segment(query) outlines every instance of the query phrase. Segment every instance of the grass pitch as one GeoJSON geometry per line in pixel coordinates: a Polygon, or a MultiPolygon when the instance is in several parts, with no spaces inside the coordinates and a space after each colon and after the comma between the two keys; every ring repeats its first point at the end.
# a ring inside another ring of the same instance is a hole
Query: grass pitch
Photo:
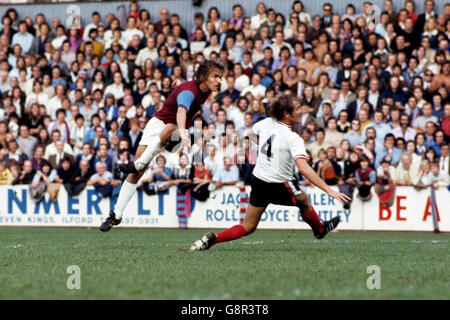
{"type": "Polygon", "coordinates": [[[384,233],[332,233],[322,240],[316,240],[311,232],[289,231],[259,231],[248,237],[215,246],[209,252],[191,252],[187,250],[193,241],[198,239],[204,234],[204,230],[144,229],[116,228],[105,234],[94,228],[1,228],[0,233],[0,299],[450,299],[449,252],[450,234],[384,233]],[[381,272],[381,290],[368,290],[366,283],[368,276],[367,267],[371,265],[379,265],[381,272]],[[81,290],[68,290],[66,284],[69,275],[66,271],[69,265],[78,265],[81,271],[81,290]]]}

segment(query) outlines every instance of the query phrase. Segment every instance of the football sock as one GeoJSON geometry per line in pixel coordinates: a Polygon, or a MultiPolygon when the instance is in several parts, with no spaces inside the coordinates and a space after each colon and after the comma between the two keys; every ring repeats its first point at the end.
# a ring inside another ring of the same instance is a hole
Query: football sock
{"type": "Polygon", "coordinates": [[[152,160],[154,156],[160,152],[164,147],[162,144],[159,136],[156,136],[147,146],[145,150],[138,159],[134,161],[134,165],[137,171],[139,171],[143,170],[148,163],[152,160]]]}
{"type": "Polygon", "coordinates": [[[311,207],[311,211],[307,213],[303,212],[301,212],[301,216],[303,220],[304,221],[310,226],[315,234],[322,233],[324,229],[323,230],[323,225],[313,207],[311,207]]]}
{"type": "Polygon", "coordinates": [[[124,211],[128,203],[135,193],[136,191],[137,184],[133,184],[127,181],[124,181],[120,190],[117,202],[115,206],[114,211],[116,218],[117,219],[121,219],[124,211]]]}
{"type": "Polygon", "coordinates": [[[222,231],[217,234],[216,235],[216,239],[214,243],[214,244],[228,241],[236,239],[243,237],[247,233],[245,227],[242,225],[236,225],[226,230],[222,231]]]}

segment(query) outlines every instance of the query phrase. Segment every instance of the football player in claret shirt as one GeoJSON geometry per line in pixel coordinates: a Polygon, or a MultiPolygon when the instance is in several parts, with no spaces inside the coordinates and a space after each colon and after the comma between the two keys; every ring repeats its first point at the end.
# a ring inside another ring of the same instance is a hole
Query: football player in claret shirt
{"type": "Polygon", "coordinates": [[[312,183],[321,189],[329,196],[337,199],[342,202],[350,201],[349,197],[330,188],[309,165],[307,161],[308,156],[305,148],[303,139],[291,128],[300,121],[301,113],[301,105],[297,97],[292,95],[280,94],[271,101],[270,110],[271,117],[258,122],[246,133],[252,136],[259,135],[259,151],[252,177],[249,203],[243,224],[234,226],[217,234],[210,232],[206,233],[203,237],[192,245],[191,250],[195,251],[202,250],[207,250],[213,245],[217,243],[234,240],[250,234],[255,231],[262,215],[269,204],[289,206],[295,206],[299,208],[303,220],[310,225],[316,238],[321,239],[330,231],[334,229],[340,221],[340,216],[335,217],[328,221],[322,222],[319,218],[305,193],[299,186],[298,182],[293,177],[295,164],[303,175],[312,183]]]}
{"type": "Polygon", "coordinates": [[[162,107],[147,124],[143,132],[143,135],[136,153],[136,160],[132,163],[124,163],[119,165],[119,170],[129,174],[121,188],[115,208],[101,225],[100,230],[104,232],[109,231],[113,225],[120,224],[124,210],[136,191],[137,182],[143,174],[148,165],[153,158],[168,145],[173,143],[173,137],[179,137],[182,146],[189,147],[191,143],[186,129],[190,127],[194,116],[201,112],[203,104],[213,91],[219,91],[224,68],[221,64],[208,60],[206,60],[199,65],[196,73],[195,80],[185,82],[176,87],[170,94],[162,107]],[[178,135],[174,133],[178,129],[178,135]]]}

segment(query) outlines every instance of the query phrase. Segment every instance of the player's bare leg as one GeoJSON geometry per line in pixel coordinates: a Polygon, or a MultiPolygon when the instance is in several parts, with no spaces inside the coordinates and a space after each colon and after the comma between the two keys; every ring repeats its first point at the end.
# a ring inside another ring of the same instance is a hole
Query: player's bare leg
{"type": "MultiPolygon", "coordinates": [[[[172,138],[172,133],[176,130],[177,126],[169,123],[155,140],[149,145],[139,145],[136,154],[136,159],[145,159],[143,163],[145,163],[141,170],[133,170],[127,171],[130,172],[126,179],[122,185],[114,211],[111,211],[109,217],[104,221],[100,227],[101,231],[105,232],[110,230],[112,226],[120,224],[124,210],[136,191],[137,183],[144,173],[149,163],[157,153],[159,153],[172,138]]],[[[133,169],[135,168],[132,163],[118,165],[119,169],[123,166],[128,167],[132,166],[133,169]]]]}
{"type": "Polygon", "coordinates": [[[319,218],[317,214],[311,204],[306,194],[303,192],[296,196],[297,207],[299,208],[302,219],[312,228],[315,238],[322,239],[327,233],[336,228],[340,220],[340,216],[335,217],[328,221],[322,222],[319,218]]]}
{"type": "MultiPolygon", "coordinates": [[[[137,183],[143,174],[144,174],[145,170],[143,170],[137,173],[130,173],[122,185],[114,211],[111,211],[109,217],[101,224],[100,229],[101,231],[105,232],[110,230],[112,226],[117,225],[121,223],[122,217],[124,210],[136,191],[137,183]]],[[[139,157],[146,150],[147,146],[141,145],[137,148],[136,157],[139,157]]]]}
{"type": "Polygon", "coordinates": [[[150,162],[164,147],[167,143],[171,141],[173,132],[178,128],[175,124],[166,124],[162,132],[157,136],[144,148],[143,152],[138,155],[138,152],[136,155],[135,161],[124,164],[119,164],[119,170],[125,173],[137,173],[144,170],[144,169],[150,162]]]}
{"type": "Polygon", "coordinates": [[[244,219],[243,224],[236,225],[230,228],[215,234],[211,232],[206,233],[201,239],[196,241],[191,247],[191,251],[197,251],[208,250],[212,245],[223,242],[234,240],[250,234],[254,232],[258,225],[262,215],[267,207],[256,207],[248,204],[245,221],[244,219]]]}

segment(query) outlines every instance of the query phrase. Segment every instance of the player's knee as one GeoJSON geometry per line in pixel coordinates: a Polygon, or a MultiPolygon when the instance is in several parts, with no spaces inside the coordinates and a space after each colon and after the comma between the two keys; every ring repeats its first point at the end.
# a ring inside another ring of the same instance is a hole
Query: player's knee
{"type": "Polygon", "coordinates": [[[166,124],[166,126],[163,131],[160,135],[159,137],[162,145],[168,143],[173,140],[179,140],[172,136],[177,128],[177,125],[173,124],[166,124]]]}
{"type": "Polygon", "coordinates": [[[126,181],[130,183],[135,184],[138,182],[139,178],[136,174],[132,173],[131,173],[127,176],[126,181]]]}

